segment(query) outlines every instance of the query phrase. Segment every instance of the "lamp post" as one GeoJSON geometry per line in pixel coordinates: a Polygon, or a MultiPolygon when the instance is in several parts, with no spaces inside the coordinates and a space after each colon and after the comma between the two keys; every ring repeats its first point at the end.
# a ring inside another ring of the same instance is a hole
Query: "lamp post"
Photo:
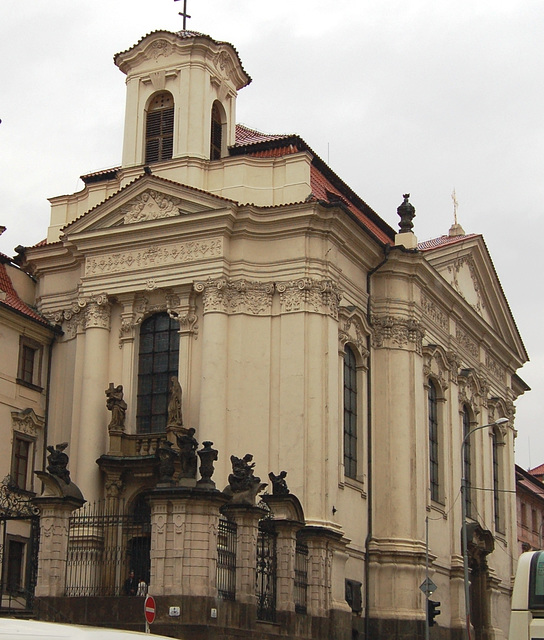
{"type": "Polygon", "coordinates": [[[500,418],[494,422],[476,427],[467,432],[463,439],[461,446],[461,462],[462,468],[461,491],[462,523],[462,541],[464,580],[465,612],[466,618],[466,636],[468,640],[471,640],[470,627],[470,601],[469,586],[468,563],[468,546],[466,522],[467,510],[467,479],[465,473],[465,448],[468,438],[475,432],[485,428],[499,426],[508,422],[508,418],[500,418]]]}

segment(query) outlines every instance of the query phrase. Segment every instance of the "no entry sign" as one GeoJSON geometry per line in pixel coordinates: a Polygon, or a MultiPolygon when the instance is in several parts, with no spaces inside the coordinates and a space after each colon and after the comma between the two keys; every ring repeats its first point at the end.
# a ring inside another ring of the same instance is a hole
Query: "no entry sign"
{"type": "Polygon", "coordinates": [[[150,624],[154,622],[156,613],[156,606],[154,598],[152,596],[148,595],[145,600],[144,610],[146,622],[150,624]]]}

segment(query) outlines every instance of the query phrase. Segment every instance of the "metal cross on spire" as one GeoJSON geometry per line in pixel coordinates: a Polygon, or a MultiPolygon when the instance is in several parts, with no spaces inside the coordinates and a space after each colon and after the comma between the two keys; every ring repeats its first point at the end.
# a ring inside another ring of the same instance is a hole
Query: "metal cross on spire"
{"type": "Polygon", "coordinates": [[[454,207],[454,224],[457,225],[458,223],[457,219],[458,201],[457,202],[455,187],[451,195],[454,207]]]}
{"type": "MultiPolygon", "coordinates": [[[[186,22],[187,18],[191,18],[191,16],[187,14],[187,0],[183,0],[184,3],[182,12],[179,12],[179,15],[183,16],[183,29],[185,32],[186,28],[186,22]]],[[[175,0],[173,1],[177,1],[179,0],[175,0]]]]}

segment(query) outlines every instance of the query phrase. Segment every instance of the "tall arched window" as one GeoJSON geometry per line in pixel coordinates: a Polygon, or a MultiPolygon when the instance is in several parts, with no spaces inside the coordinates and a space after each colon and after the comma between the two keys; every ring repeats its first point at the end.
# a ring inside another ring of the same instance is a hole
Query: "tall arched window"
{"type": "Polygon", "coordinates": [[[495,427],[493,432],[492,451],[493,477],[494,518],[496,531],[504,533],[503,507],[502,492],[502,470],[503,466],[502,461],[502,455],[503,447],[505,443],[504,438],[499,432],[499,427],[495,427]]]}
{"type": "Polygon", "coordinates": [[[160,313],[152,316],[143,322],[140,329],[139,368],[138,366],[137,433],[154,433],[166,431],[168,412],[168,395],[170,377],[178,375],[179,341],[179,324],[170,318],[167,313],[160,313]]]}
{"type": "Polygon", "coordinates": [[[465,500],[466,506],[466,513],[467,517],[472,517],[472,492],[471,488],[472,482],[472,473],[471,462],[472,458],[471,453],[471,446],[470,437],[466,437],[471,430],[470,415],[468,407],[464,406],[463,409],[462,419],[463,423],[463,438],[465,438],[464,454],[463,459],[464,475],[466,482],[465,500]]]}
{"type": "Polygon", "coordinates": [[[211,161],[220,159],[222,154],[223,120],[220,106],[218,102],[214,102],[212,109],[211,120],[210,156],[211,161]]]}
{"type": "Polygon", "coordinates": [[[145,153],[145,163],[150,163],[172,159],[173,149],[174,111],[174,105],[173,96],[168,92],[164,91],[155,95],[152,99],[148,107],[146,118],[145,153]]]}
{"type": "Polygon", "coordinates": [[[353,478],[357,478],[357,380],[356,359],[353,350],[346,345],[344,355],[344,458],[345,476],[353,478]]]}
{"type": "Polygon", "coordinates": [[[431,500],[439,501],[440,497],[439,466],[439,446],[437,390],[433,381],[429,379],[428,396],[428,410],[429,432],[429,467],[430,489],[431,500]]]}

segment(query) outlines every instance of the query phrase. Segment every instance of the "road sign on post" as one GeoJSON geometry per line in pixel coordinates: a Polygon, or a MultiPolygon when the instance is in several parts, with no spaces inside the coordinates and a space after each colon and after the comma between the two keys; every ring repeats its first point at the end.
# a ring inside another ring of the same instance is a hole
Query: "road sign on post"
{"type": "Polygon", "coordinates": [[[148,595],[145,600],[144,608],[144,612],[146,624],[146,633],[149,633],[149,624],[152,624],[154,622],[156,613],[156,604],[154,599],[152,596],[148,595]]]}

